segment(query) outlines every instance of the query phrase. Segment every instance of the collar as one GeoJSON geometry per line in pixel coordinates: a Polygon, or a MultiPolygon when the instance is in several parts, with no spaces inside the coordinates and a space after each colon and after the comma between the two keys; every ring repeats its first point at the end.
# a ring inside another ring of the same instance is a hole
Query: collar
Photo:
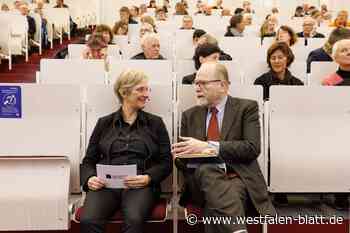
{"type": "Polygon", "coordinates": [[[234,28],[230,28],[231,33],[235,36],[243,36],[243,32],[240,32],[234,28]]]}
{"type": "MultiPolygon", "coordinates": [[[[114,125],[123,123],[124,122],[122,112],[122,107],[121,107],[115,112],[114,121],[114,125]]],[[[137,119],[136,117],[135,124],[136,122],[144,125],[144,123],[145,125],[147,121],[146,119],[145,112],[141,110],[139,110],[137,114],[137,119]]]]}
{"type": "MultiPolygon", "coordinates": [[[[219,113],[223,112],[225,108],[226,103],[228,98],[227,95],[221,100],[221,102],[219,104],[215,106],[217,108],[218,112],[219,113]]],[[[209,109],[208,110],[209,112],[209,109]]]]}

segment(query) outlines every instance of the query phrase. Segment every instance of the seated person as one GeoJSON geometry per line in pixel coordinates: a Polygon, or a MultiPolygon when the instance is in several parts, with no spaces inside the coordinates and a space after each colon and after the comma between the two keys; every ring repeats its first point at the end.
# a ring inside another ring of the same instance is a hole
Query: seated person
{"type": "MultiPolygon", "coordinates": [[[[203,44],[207,43],[215,45],[219,47],[218,42],[216,38],[207,33],[203,35],[198,39],[197,46],[203,44]]],[[[220,49],[220,53],[219,60],[232,60],[232,57],[228,54],[221,50],[220,49]]]]}
{"type": "Polygon", "coordinates": [[[194,30],[195,28],[193,26],[193,19],[192,17],[188,15],[184,15],[182,21],[182,27],[179,29],[184,30],[194,30]]]}
{"type": "Polygon", "coordinates": [[[235,14],[237,15],[233,15],[230,20],[230,24],[227,28],[227,31],[224,36],[227,37],[243,37],[244,35],[243,33],[246,25],[243,17],[241,14],[235,14]]]}
{"type": "Polygon", "coordinates": [[[293,17],[302,17],[300,18],[304,17],[304,11],[302,6],[297,6],[295,10],[295,13],[293,17]]]}
{"type": "Polygon", "coordinates": [[[328,12],[328,8],[326,4],[322,4],[321,7],[321,11],[320,9],[321,16],[323,20],[330,20],[332,17],[332,15],[328,12]]]}
{"type": "Polygon", "coordinates": [[[10,11],[10,10],[7,4],[6,3],[2,3],[4,4],[1,4],[1,11],[7,12],[5,11],[10,11]]]}
{"type": "Polygon", "coordinates": [[[115,35],[128,35],[128,24],[125,23],[121,21],[117,21],[114,26],[113,29],[114,36],[115,35]]]}
{"type": "Polygon", "coordinates": [[[274,14],[278,15],[279,13],[279,9],[276,7],[272,7],[271,12],[273,14],[274,14]]]}
{"type": "Polygon", "coordinates": [[[145,4],[141,4],[139,8],[139,17],[141,17],[147,14],[147,5],[145,4]]]}
{"type": "Polygon", "coordinates": [[[312,18],[310,16],[306,16],[303,21],[303,31],[298,33],[297,34],[298,37],[311,38],[324,38],[326,37],[322,34],[317,32],[316,30],[317,28],[316,21],[312,18]]]}
{"type": "Polygon", "coordinates": [[[121,74],[114,85],[114,92],[122,106],[115,112],[99,119],[92,133],[85,157],[81,165],[80,176],[82,187],[86,193],[80,226],[82,232],[104,233],[107,222],[117,210],[121,210],[124,219],[123,232],[143,232],[144,223],[160,195],[160,183],[172,172],[172,166],[169,136],[163,120],[159,117],[143,110],[149,99],[150,89],[148,82],[148,78],[143,72],[135,70],[128,70],[121,74]],[[105,179],[97,177],[96,164],[116,165],[135,164],[137,168],[137,175],[124,177],[124,184],[126,188],[117,189],[105,188],[105,179]]]}
{"type": "Polygon", "coordinates": [[[156,34],[157,32],[157,30],[155,21],[153,17],[152,16],[144,15],[146,16],[142,16],[140,20],[142,24],[143,23],[146,23],[150,24],[153,28],[153,30],[156,34]]]}
{"type": "Polygon", "coordinates": [[[291,27],[284,25],[282,25],[278,30],[275,38],[276,42],[284,42],[290,47],[297,43],[297,36],[293,29],[291,27]]]}
{"type": "Polygon", "coordinates": [[[102,59],[106,60],[107,58],[108,45],[101,34],[92,34],[87,42],[86,46],[87,48],[83,51],[82,56],[83,59],[102,59]]]}
{"type": "Polygon", "coordinates": [[[113,33],[111,29],[108,25],[100,24],[101,25],[97,25],[94,31],[94,33],[98,33],[102,34],[102,35],[104,39],[107,44],[113,44],[113,33]]]}
{"type": "Polygon", "coordinates": [[[328,40],[326,42],[323,47],[314,50],[309,53],[307,60],[307,73],[310,73],[311,69],[311,63],[315,61],[333,61],[332,57],[331,57],[333,45],[338,41],[344,39],[350,39],[350,29],[346,28],[337,28],[333,30],[329,36],[328,40]]]}
{"type": "Polygon", "coordinates": [[[317,28],[318,27],[320,27],[323,22],[323,17],[322,19],[321,12],[319,10],[315,10],[313,11],[312,11],[310,15],[313,20],[315,20],[317,28]]]}
{"type": "Polygon", "coordinates": [[[197,6],[196,4],[197,10],[194,14],[196,15],[199,14],[205,14],[205,11],[207,4],[203,2],[198,2],[197,6]]]}
{"type": "Polygon", "coordinates": [[[156,1],[154,0],[150,0],[148,7],[149,8],[157,8],[156,3],[156,1]]]}
{"type": "Polygon", "coordinates": [[[130,15],[133,20],[137,22],[139,18],[139,8],[136,6],[134,5],[129,8],[130,15]]]}
{"type": "MultiPolygon", "coordinates": [[[[201,44],[196,47],[195,53],[193,57],[195,68],[197,70],[200,68],[201,64],[208,62],[212,62],[220,60],[219,59],[221,50],[220,49],[217,45],[213,44],[205,43],[206,44],[201,44]]],[[[196,71],[195,73],[185,76],[182,80],[182,84],[193,84],[194,81],[196,76],[196,71]]]]}
{"type": "Polygon", "coordinates": [[[140,40],[146,33],[155,33],[154,30],[153,26],[148,23],[142,23],[140,29],[139,36],[140,40]]]}
{"type": "Polygon", "coordinates": [[[27,20],[28,24],[28,38],[33,40],[36,32],[36,26],[35,21],[33,17],[29,16],[29,7],[27,3],[24,3],[20,5],[19,8],[21,15],[25,16],[27,20]]]}
{"type": "MultiPolygon", "coordinates": [[[[259,108],[256,101],[231,97],[229,94],[230,80],[226,67],[222,64],[215,62],[207,62],[202,65],[198,71],[194,82],[196,98],[198,104],[183,112],[181,119],[181,141],[172,145],[172,153],[176,165],[185,177],[185,183],[179,204],[185,207],[191,204],[197,207],[202,207],[205,217],[217,218],[227,217],[232,218],[239,216],[243,218],[248,215],[267,216],[265,215],[275,216],[276,211],[269,198],[265,181],[257,161],[261,148],[260,124],[259,119],[259,108]],[[211,158],[200,158],[182,159],[181,156],[193,154],[215,155],[211,158]]],[[[248,233],[245,223],[236,224],[205,224],[205,233],[248,233]]]]}
{"type": "Polygon", "coordinates": [[[199,38],[205,34],[207,33],[203,30],[201,29],[195,29],[195,32],[194,30],[192,38],[194,47],[196,47],[198,42],[199,38]]]}
{"type": "Polygon", "coordinates": [[[224,0],[216,0],[215,5],[211,8],[214,9],[222,9],[223,11],[223,5],[222,7],[223,1],[224,0]]]}
{"type": "Polygon", "coordinates": [[[175,7],[175,11],[174,15],[188,15],[188,13],[186,9],[184,4],[180,2],[176,3],[175,7]]]}
{"type": "Polygon", "coordinates": [[[166,59],[160,54],[160,44],[158,35],[154,33],[146,33],[141,39],[141,45],[143,52],[138,54],[131,58],[132,59],[155,59],[162,60],[166,59]]]}
{"type": "Polygon", "coordinates": [[[244,9],[239,7],[237,7],[234,11],[234,15],[238,15],[239,14],[243,15],[244,13],[244,9]]]}
{"type": "Polygon", "coordinates": [[[242,6],[242,7],[244,10],[243,14],[244,13],[248,13],[253,14],[256,12],[252,9],[251,4],[251,2],[249,1],[243,1],[242,6]]]}
{"type": "Polygon", "coordinates": [[[243,20],[246,26],[251,26],[253,23],[253,14],[249,13],[244,13],[243,16],[243,20]]]}
{"type": "Polygon", "coordinates": [[[350,27],[350,21],[348,21],[348,11],[344,10],[340,11],[339,11],[337,16],[335,20],[328,26],[332,27],[350,27]]]}
{"type": "Polygon", "coordinates": [[[262,75],[255,80],[254,85],[262,85],[264,90],[263,94],[265,100],[269,100],[269,89],[271,85],[303,85],[302,81],[292,75],[288,68],[294,60],[294,55],[292,51],[286,43],[282,42],[276,42],[268,49],[267,54],[267,61],[270,71],[262,75]]]}
{"type": "Polygon", "coordinates": [[[163,7],[159,7],[158,9],[157,7],[155,14],[156,12],[156,19],[159,21],[165,21],[167,20],[167,16],[165,11],[163,7]]]}
{"type": "Polygon", "coordinates": [[[128,7],[124,6],[125,7],[121,7],[119,11],[120,17],[120,21],[121,21],[127,24],[137,24],[138,22],[133,19],[130,13],[130,11],[128,7]]]}
{"type": "Polygon", "coordinates": [[[265,20],[260,29],[260,36],[261,38],[268,37],[275,37],[276,35],[276,26],[274,22],[272,20],[268,19],[266,20],[265,20]]]}
{"type": "Polygon", "coordinates": [[[221,11],[221,15],[222,17],[225,16],[232,16],[231,11],[230,9],[226,8],[225,8],[221,11]]]}
{"type": "Polygon", "coordinates": [[[54,8],[69,8],[68,5],[67,6],[64,2],[64,0],[56,0],[56,6],[55,4],[54,8]]]}
{"type": "Polygon", "coordinates": [[[332,55],[333,59],[339,66],[338,70],[334,73],[329,75],[322,81],[322,85],[328,85],[335,86],[333,85],[346,86],[350,86],[350,39],[345,39],[339,41],[334,44],[333,49],[332,55]]]}

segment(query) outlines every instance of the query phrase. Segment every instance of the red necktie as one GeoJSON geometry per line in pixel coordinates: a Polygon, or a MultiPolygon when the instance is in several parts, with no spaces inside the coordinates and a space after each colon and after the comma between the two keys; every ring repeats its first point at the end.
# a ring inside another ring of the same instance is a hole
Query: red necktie
{"type": "Polygon", "coordinates": [[[217,115],[218,111],[216,107],[212,107],[211,109],[210,107],[211,116],[208,127],[207,136],[207,140],[210,141],[219,141],[220,135],[218,122],[217,115]]]}

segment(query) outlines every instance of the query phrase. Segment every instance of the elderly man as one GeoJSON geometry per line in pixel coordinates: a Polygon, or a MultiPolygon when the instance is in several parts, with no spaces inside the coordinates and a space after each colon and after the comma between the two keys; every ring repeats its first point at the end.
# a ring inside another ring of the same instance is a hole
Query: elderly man
{"type": "Polygon", "coordinates": [[[191,16],[187,15],[185,15],[184,17],[183,15],[182,26],[180,29],[183,30],[194,30],[195,28],[193,26],[193,18],[191,16]]]}
{"type": "Polygon", "coordinates": [[[131,58],[132,59],[157,59],[162,60],[166,59],[160,54],[160,46],[159,37],[154,33],[146,33],[141,39],[141,45],[143,52],[138,54],[131,58]]]}
{"type": "Polygon", "coordinates": [[[322,81],[322,85],[333,85],[346,86],[350,86],[350,39],[344,39],[344,40],[337,41],[333,47],[332,56],[333,59],[339,66],[338,70],[334,73],[329,75],[322,81]]]}
{"type": "Polygon", "coordinates": [[[312,17],[308,16],[304,18],[303,23],[303,31],[298,33],[297,34],[298,37],[311,38],[325,38],[325,35],[322,34],[317,32],[316,29],[316,22],[312,17]]]}
{"type": "MultiPolygon", "coordinates": [[[[256,159],[260,153],[260,134],[259,111],[257,103],[251,100],[235,98],[228,95],[230,83],[227,70],[224,65],[214,62],[203,63],[198,72],[194,81],[196,94],[199,105],[186,110],[182,115],[181,130],[181,142],[172,145],[172,152],[177,166],[183,171],[186,178],[184,192],[179,203],[184,206],[191,203],[204,208],[204,216],[223,216],[232,217],[234,222],[234,217],[246,216],[247,210],[247,204],[251,204],[260,215],[275,215],[276,211],[269,199],[265,182],[256,159]],[[211,155],[211,158],[201,158],[181,159],[182,156],[196,154],[211,155]]],[[[205,233],[246,233],[246,225],[235,222],[234,224],[205,224],[205,233]]]]}

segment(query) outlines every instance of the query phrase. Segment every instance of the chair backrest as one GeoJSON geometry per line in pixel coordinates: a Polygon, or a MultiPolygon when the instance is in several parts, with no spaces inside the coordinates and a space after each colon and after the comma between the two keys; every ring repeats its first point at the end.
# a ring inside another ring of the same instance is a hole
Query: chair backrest
{"type": "Polygon", "coordinates": [[[270,88],[269,114],[270,119],[270,187],[272,192],[348,192],[348,185],[344,180],[350,180],[350,174],[347,162],[349,158],[348,139],[350,136],[350,128],[349,105],[350,94],[349,87],[320,87],[274,86],[270,88]],[[342,171],[342,178],[339,180],[339,171],[342,171]]]}
{"type": "Polygon", "coordinates": [[[128,37],[129,36],[119,35],[114,35],[113,40],[114,43],[119,46],[122,53],[122,58],[124,59],[128,59],[129,50],[128,37]]]}
{"type": "Polygon", "coordinates": [[[144,71],[149,78],[150,83],[154,83],[171,84],[173,80],[172,65],[171,61],[167,60],[125,60],[117,61],[111,60],[110,63],[109,81],[112,85],[122,72],[127,69],[136,69],[144,71]]]}
{"type": "Polygon", "coordinates": [[[195,49],[193,43],[193,34],[194,30],[180,30],[180,29],[175,31],[175,54],[176,60],[185,59],[192,59],[195,49]]]}
{"type": "Polygon", "coordinates": [[[0,48],[1,46],[0,53],[3,54],[8,55],[9,51],[10,41],[11,30],[10,25],[10,19],[9,14],[0,12],[0,29],[1,27],[0,34],[0,48]]]}
{"type": "Polygon", "coordinates": [[[31,17],[33,17],[35,21],[36,29],[34,36],[34,40],[39,43],[41,44],[42,25],[42,20],[40,15],[36,13],[32,14],[31,13],[31,17]]]}
{"type": "Polygon", "coordinates": [[[321,85],[323,80],[324,79],[329,75],[336,72],[338,67],[338,64],[334,62],[312,62],[311,65],[311,72],[309,75],[309,85],[314,86],[321,85]]]}
{"type": "MultiPolygon", "coordinates": [[[[1,140],[0,156],[67,156],[71,162],[71,191],[80,193],[79,174],[80,142],[81,123],[80,89],[79,86],[61,85],[15,84],[17,85],[1,84],[0,88],[2,97],[6,97],[1,99],[6,100],[12,98],[10,102],[5,104],[9,107],[1,107],[8,111],[21,111],[21,117],[17,118],[0,118],[0,126],[1,132],[7,132],[1,140]],[[18,103],[15,109],[11,103],[18,103]],[[7,97],[10,93],[13,97],[7,97]]],[[[1,104],[4,106],[5,102],[1,104]]]]}
{"type": "MultiPolygon", "coordinates": [[[[81,59],[82,57],[83,52],[86,48],[86,45],[82,44],[69,44],[68,47],[68,55],[70,59],[81,59]]],[[[113,57],[115,59],[121,59],[122,55],[121,54],[121,50],[119,46],[117,45],[108,45],[108,48],[107,53],[109,57],[113,57]]]]}
{"type": "MultiPolygon", "coordinates": [[[[175,68],[176,78],[178,83],[181,83],[184,76],[192,74],[196,72],[193,60],[177,60],[176,63],[175,68]]],[[[219,63],[224,64],[226,67],[228,71],[229,77],[232,84],[241,84],[242,82],[242,74],[243,72],[239,63],[235,61],[219,61],[219,63]]]]}
{"type": "Polygon", "coordinates": [[[95,60],[73,59],[41,59],[40,64],[40,82],[47,84],[76,84],[80,85],[95,84],[103,84],[106,82],[105,77],[105,64],[103,60],[95,60]]]}

